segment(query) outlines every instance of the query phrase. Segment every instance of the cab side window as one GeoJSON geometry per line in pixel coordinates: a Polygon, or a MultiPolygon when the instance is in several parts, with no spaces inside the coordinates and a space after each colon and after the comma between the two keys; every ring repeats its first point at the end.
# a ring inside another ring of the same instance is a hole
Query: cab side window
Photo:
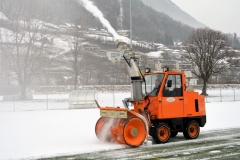
{"type": "Polygon", "coordinates": [[[166,82],[164,86],[163,95],[165,97],[172,97],[183,96],[182,85],[182,79],[181,75],[169,75],[166,82]]]}

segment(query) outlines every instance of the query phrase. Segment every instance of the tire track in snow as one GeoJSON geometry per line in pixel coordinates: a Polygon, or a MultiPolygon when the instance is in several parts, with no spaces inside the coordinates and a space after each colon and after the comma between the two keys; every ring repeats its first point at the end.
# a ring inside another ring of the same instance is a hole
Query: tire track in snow
{"type": "Polygon", "coordinates": [[[188,160],[197,159],[202,159],[206,160],[211,159],[238,159],[240,156],[239,149],[240,151],[240,128],[236,128],[232,129],[218,130],[203,132],[199,135],[198,139],[192,140],[186,140],[181,133],[174,138],[171,138],[169,142],[164,144],[154,144],[149,145],[149,143],[144,144],[137,148],[131,148],[127,146],[123,149],[112,150],[95,152],[76,155],[70,156],[56,157],[52,159],[115,159],[161,159],[184,159],[188,160]]]}

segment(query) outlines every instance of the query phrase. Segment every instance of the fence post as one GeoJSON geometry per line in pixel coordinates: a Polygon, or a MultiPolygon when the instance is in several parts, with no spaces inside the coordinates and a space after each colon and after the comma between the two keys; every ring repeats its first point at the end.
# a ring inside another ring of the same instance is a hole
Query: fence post
{"type": "Polygon", "coordinates": [[[221,82],[220,84],[220,100],[222,103],[222,99],[221,86],[221,82]]]}
{"type": "Polygon", "coordinates": [[[15,111],[15,98],[13,104],[14,102],[14,113],[15,111]]]}
{"type": "Polygon", "coordinates": [[[234,102],[235,100],[235,88],[233,88],[234,94],[234,102]]]}
{"type": "Polygon", "coordinates": [[[47,95],[47,111],[48,109],[48,93],[47,95]]]}
{"type": "Polygon", "coordinates": [[[113,107],[115,107],[115,85],[113,85],[113,107]]]}

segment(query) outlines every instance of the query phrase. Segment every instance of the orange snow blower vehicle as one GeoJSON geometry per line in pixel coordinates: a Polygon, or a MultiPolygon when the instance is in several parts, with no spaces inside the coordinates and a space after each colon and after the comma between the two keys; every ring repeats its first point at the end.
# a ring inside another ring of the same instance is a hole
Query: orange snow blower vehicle
{"type": "Polygon", "coordinates": [[[206,121],[205,100],[204,96],[200,95],[192,90],[188,90],[186,84],[186,78],[184,72],[174,71],[169,71],[168,67],[165,67],[162,72],[152,72],[147,68],[144,74],[142,74],[137,64],[137,59],[135,58],[135,54],[126,43],[118,39],[115,43],[126,62],[128,66],[128,71],[131,78],[131,98],[122,101],[125,108],[115,107],[100,107],[97,101],[95,102],[100,110],[101,116],[97,122],[95,128],[96,135],[100,141],[114,142],[114,141],[120,144],[126,144],[133,147],[139,147],[143,142],[148,140],[149,134],[156,143],[164,143],[168,141],[170,137],[175,137],[179,132],[183,132],[184,137],[187,139],[193,139],[197,138],[200,132],[200,127],[204,127],[206,121]],[[130,102],[131,107],[128,106],[130,102]]]}

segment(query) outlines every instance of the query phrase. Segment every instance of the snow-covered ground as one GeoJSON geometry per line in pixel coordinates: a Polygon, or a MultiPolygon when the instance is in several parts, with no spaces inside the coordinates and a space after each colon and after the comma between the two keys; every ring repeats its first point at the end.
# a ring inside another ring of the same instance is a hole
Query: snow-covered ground
{"type": "MultiPolygon", "coordinates": [[[[101,150],[107,150],[125,147],[122,145],[111,143],[103,143],[98,140],[95,135],[95,124],[99,117],[100,117],[98,109],[82,109],[68,110],[68,103],[65,101],[58,103],[52,104],[52,106],[55,110],[40,109],[33,111],[22,111],[35,106],[30,100],[21,105],[19,104],[18,109],[14,112],[11,110],[7,111],[6,108],[2,110],[3,106],[3,102],[0,103],[0,159],[32,159],[53,156],[69,155],[89,152],[101,150]]],[[[218,102],[206,103],[207,115],[207,123],[205,127],[200,129],[203,132],[220,129],[240,127],[240,119],[239,115],[240,111],[240,101],[233,102],[218,102]]],[[[122,106],[121,101],[123,99],[130,96],[129,93],[115,93],[114,99],[112,93],[99,94],[98,98],[100,105],[107,106],[105,105],[114,106],[122,106]]],[[[68,97],[68,95],[56,95],[59,99],[68,97]]],[[[35,96],[35,99],[42,99],[43,97],[39,96],[35,96]]],[[[51,95],[47,98],[51,99],[51,95]]],[[[52,98],[56,98],[54,95],[52,98]]]]}

